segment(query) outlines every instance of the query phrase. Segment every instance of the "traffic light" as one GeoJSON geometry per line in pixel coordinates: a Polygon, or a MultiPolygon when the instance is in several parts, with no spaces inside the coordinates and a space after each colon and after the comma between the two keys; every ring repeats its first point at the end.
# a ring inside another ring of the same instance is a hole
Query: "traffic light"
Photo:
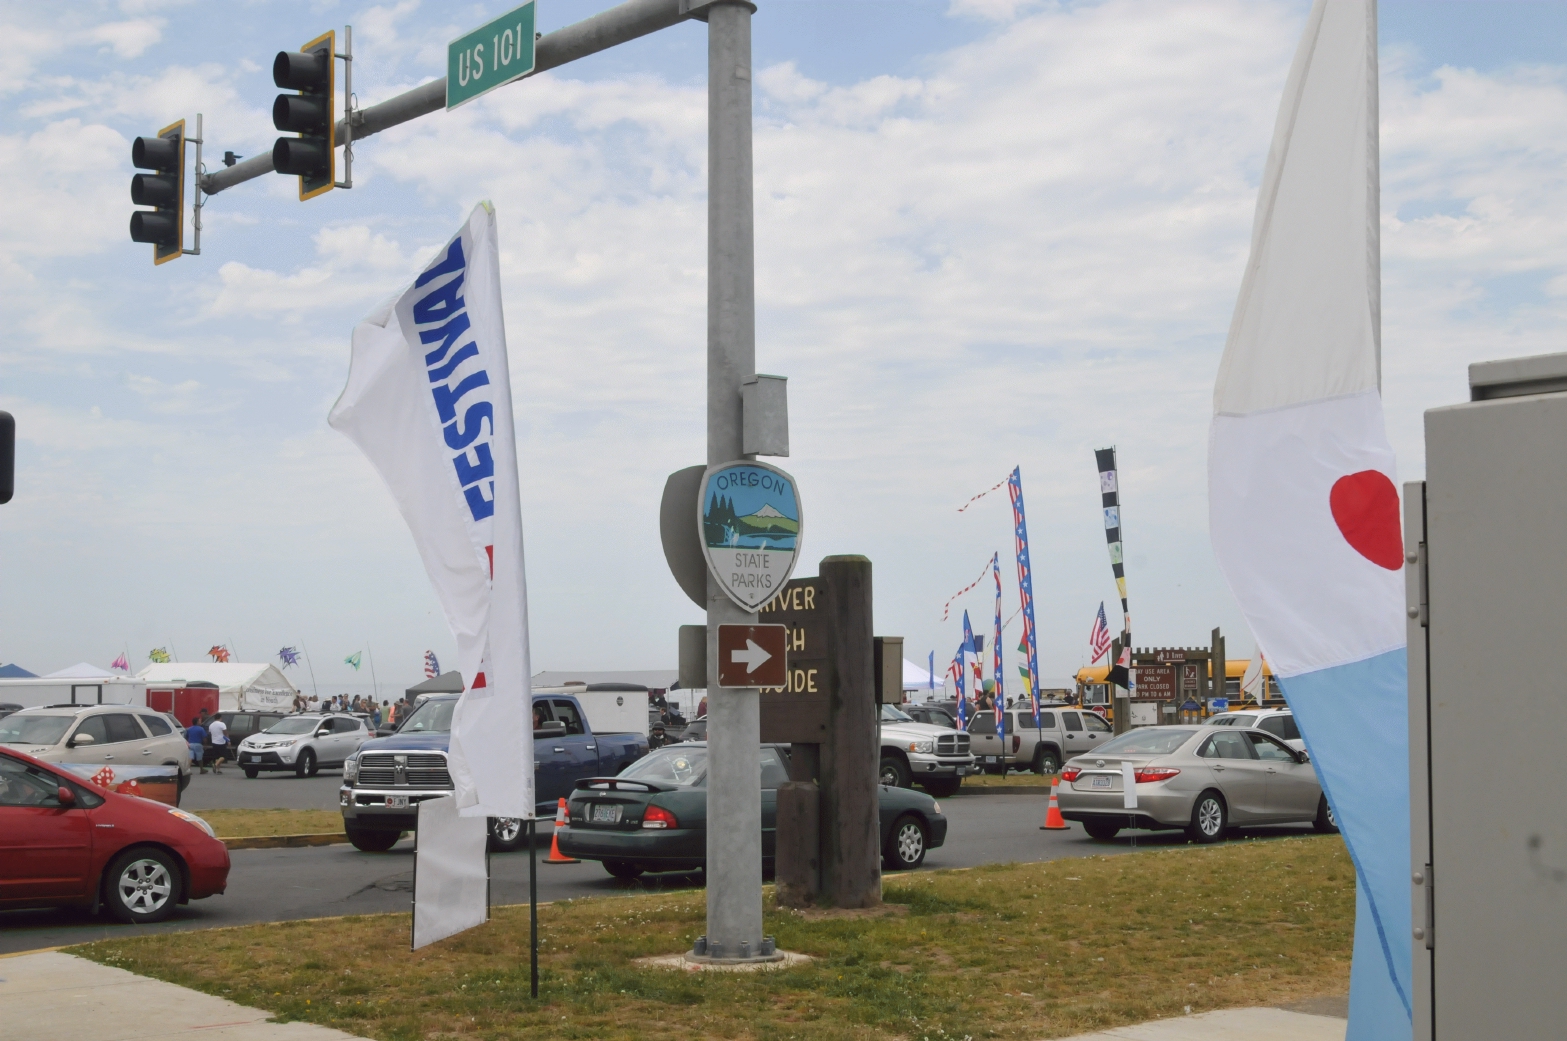
{"type": "Polygon", "coordinates": [[[273,149],[273,164],[277,172],[299,176],[299,197],[303,202],[335,187],[335,32],[328,32],[303,46],[299,52],[279,52],[274,60],[273,73],[276,86],[299,93],[278,95],[273,105],[273,123],[278,130],[297,133],[298,137],[278,138],[273,149]]]}
{"type": "Polygon", "coordinates": [[[134,174],[131,184],[131,197],[134,205],[155,207],[151,210],[135,210],[130,219],[130,236],[133,241],[152,244],[154,248],[154,264],[160,264],[180,256],[183,250],[184,232],[183,218],[185,147],[185,121],[181,120],[159,131],[156,137],[136,137],[131,148],[134,167],[155,172],[134,174]]]}

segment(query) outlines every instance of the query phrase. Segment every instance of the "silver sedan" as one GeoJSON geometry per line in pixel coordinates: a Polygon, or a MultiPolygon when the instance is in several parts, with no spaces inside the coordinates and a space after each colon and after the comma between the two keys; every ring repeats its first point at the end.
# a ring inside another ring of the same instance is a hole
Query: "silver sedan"
{"type": "Polygon", "coordinates": [[[1106,841],[1125,828],[1164,830],[1185,829],[1193,842],[1219,842],[1230,827],[1266,824],[1310,823],[1320,832],[1338,831],[1306,751],[1297,751],[1264,730],[1237,727],[1157,726],[1136,729],[1107,741],[1092,752],[1069,760],[1061,774],[1058,801],[1064,819],[1082,823],[1091,837],[1106,841]],[[1130,794],[1123,780],[1130,774],[1130,794]]]}

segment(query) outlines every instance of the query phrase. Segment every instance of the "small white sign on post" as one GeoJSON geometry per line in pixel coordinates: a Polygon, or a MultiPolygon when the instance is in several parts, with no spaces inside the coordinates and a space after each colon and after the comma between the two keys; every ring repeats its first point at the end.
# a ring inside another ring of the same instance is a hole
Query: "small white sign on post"
{"type": "Polygon", "coordinates": [[[454,795],[418,803],[411,949],[419,948],[485,923],[489,916],[489,878],[487,853],[488,821],[483,817],[460,817],[454,795]]]}
{"type": "Polygon", "coordinates": [[[1130,810],[1138,808],[1135,773],[1135,767],[1132,763],[1123,761],[1121,765],[1123,784],[1123,807],[1130,810]]]}

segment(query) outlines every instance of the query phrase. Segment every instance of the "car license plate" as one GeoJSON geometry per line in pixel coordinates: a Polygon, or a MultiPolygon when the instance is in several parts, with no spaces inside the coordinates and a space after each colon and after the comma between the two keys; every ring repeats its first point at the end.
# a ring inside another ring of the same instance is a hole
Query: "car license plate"
{"type": "Polygon", "coordinates": [[[1105,775],[1103,776],[1094,776],[1091,781],[1091,787],[1095,789],[1111,789],[1113,781],[1112,776],[1105,775]]]}
{"type": "Polygon", "coordinates": [[[989,764],[993,764],[999,761],[999,757],[987,755],[982,757],[982,762],[989,764]]]}
{"type": "Polygon", "coordinates": [[[261,756],[257,754],[252,754],[247,757],[248,761],[253,763],[257,763],[261,761],[261,756]]]}
{"type": "Polygon", "coordinates": [[[597,823],[620,823],[623,807],[619,804],[594,803],[592,810],[592,820],[597,823]]]}
{"type": "Polygon", "coordinates": [[[386,798],[386,805],[388,808],[405,809],[409,806],[409,795],[388,795],[386,798]]]}

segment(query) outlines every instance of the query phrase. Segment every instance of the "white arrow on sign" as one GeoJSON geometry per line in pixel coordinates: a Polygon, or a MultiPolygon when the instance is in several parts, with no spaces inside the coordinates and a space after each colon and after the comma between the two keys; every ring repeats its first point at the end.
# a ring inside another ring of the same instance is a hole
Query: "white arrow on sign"
{"type": "Polygon", "coordinates": [[[747,638],[747,646],[745,650],[736,649],[731,651],[731,662],[737,664],[745,664],[747,673],[752,673],[760,666],[772,658],[772,654],[757,644],[754,640],[747,638]]]}

